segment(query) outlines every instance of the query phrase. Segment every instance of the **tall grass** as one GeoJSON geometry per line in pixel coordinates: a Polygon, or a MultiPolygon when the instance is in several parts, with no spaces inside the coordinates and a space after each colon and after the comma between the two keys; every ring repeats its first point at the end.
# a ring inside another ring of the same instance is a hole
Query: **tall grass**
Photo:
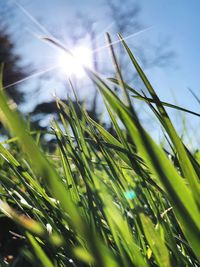
{"type": "Polygon", "coordinates": [[[3,124],[7,127],[14,138],[7,141],[7,145],[0,144],[1,170],[0,178],[1,186],[1,194],[0,207],[2,213],[14,220],[21,230],[22,235],[26,236],[26,243],[21,252],[21,257],[25,257],[35,266],[95,266],[99,267],[166,266],[200,266],[200,186],[199,182],[200,174],[200,167],[197,160],[182,142],[166,111],[165,106],[182,110],[184,109],[161,101],[142,70],[128,46],[119,34],[119,37],[129,58],[149,93],[148,97],[125,84],[110,37],[107,33],[107,38],[110,45],[111,54],[116,72],[116,77],[109,80],[118,85],[124,92],[124,101],[119,98],[111,88],[108,81],[102,80],[98,74],[86,68],[85,71],[98,88],[103,98],[115,131],[115,135],[111,135],[103,126],[92,120],[80,105],[81,119],[77,116],[72,100],[68,99],[68,107],[57,98],[57,104],[62,126],[54,120],[52,124],[52,135],[56,138],[57,144],[56,151],[52,154],[48,154],[42,151],[37,138],[31,136],[27,129],[26,124],[9,102],[2,88],[0,92],[0,117],[3,124]],[[169,153],[156,143],[142,125],[134,108],[134,100],[135,96],[144,101],[154,113],[163,128],[173,152],[169,153]],[[67,115],[67,121],[63,115],[67,115]]]}

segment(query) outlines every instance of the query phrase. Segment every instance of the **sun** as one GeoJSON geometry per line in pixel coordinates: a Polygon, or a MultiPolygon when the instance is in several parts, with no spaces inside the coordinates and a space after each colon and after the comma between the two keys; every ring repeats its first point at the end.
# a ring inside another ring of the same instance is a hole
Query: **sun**
{"type": "Polygon", "coordinates": [[[68,76],[74,76],[77,78],[83,78],[85,74],[84,67],[84,66],[87,67],[92,68],[92,56],[91,51],[87,48],[83,46],[80,46],[75,48],[70,52],[74,55],[72,56],[66,53],[60,53],[58,63],[61,73],[68,76]]]}

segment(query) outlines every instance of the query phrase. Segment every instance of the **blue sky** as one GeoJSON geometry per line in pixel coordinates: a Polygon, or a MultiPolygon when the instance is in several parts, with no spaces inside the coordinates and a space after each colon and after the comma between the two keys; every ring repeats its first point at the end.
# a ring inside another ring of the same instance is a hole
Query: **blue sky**
{"type": "MultiPolygon", "coordinates": [[[[199,28],[200,20],[199,14],[200,6],[200,0],[140,0],[139,2],[142,8],[141,16],[141,20],[146,27],[153,26],[152,28],[138,36],[128,40],[130,44],[135,41],[149,39],[151,43],[158,43],[160,38],[169,38],[170,42],[170,48],[175,52],[176,56],[173,65],[161,69],[156,67],[147,70],[147,74],[150,78],[153,85],[163,100],[173,102],[200,113],[200,107],[187,88],[189,87],[200,97],[199,81],[200,59],[199,47],[200,47],[200,32],[199,28]]],[[[76,26],[76,20],[74,20],[75,15],[81,12],[84,16],[92,16],[97,23],[97,31],[102,32],[110,22],[107,15],[108,13],[105,4],[102,0],[97,1],[91,0],[37,0],[33,1],[29,0],[22,0],[18,2],[34,17],[38,19],[51,32],[56,29],[62,34],[65,34],[65,27],[72,28],[76,26]]],[[[34,24],[11,0],[23,24],[22,34],[26,35],[24,44],[19,51],[26,57],[26,61],[37,65],[38,61],[42,68],[47,67],[51,60],[51,56],[54,50],[45,43],[35,38],[30,32],[42,33],[34,24]]],[[[188,114],[187,116],[191,123],[191,127],[195,127],[199,126],[199,118],[194,118],[188,114]]],[[[52,98],[48,93],[49,83],[46,84],[45,92],[42,97],[52,98]]],[[[32,84],[34,87],[34,78],[32,84]]]]}

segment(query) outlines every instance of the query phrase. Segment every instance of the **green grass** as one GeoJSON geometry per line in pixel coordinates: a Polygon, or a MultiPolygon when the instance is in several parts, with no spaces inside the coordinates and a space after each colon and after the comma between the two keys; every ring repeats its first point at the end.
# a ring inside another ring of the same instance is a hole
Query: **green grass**
{"type": "MultiPolygon", "coordinates": [[[[99,124],[91,119],[81,105],[82,120],[78,119],[72,100],[68,99],[69,107],[57,98],[58,111],[62,122],[62,126],[55,121],[52,122],[52,135],[57,139],[57,148],[53,154],[48,154],[42,151],[38,137],[31,136],[26,125],[19,115],[12,107],[3,91],[0,91],[0,118],[5,127],[7,127],[14,138],[7,141],[7,146],[0,145],[0,157],[1,171],[0,178],[1,186],[0,190],[1,196],[0,208],[2,213],[14,220],[26,238],[26,244],[20,253],[35,266],[93,266],[102,267],[193,266],[200,266],[200,187],[199,180],[200,176],[199,155],[194,156],[184,145],[168,115],[165,106],[172,108],[199,115],[189,110],[161,101],[153,88],[124,40],[119,36],[129,58],[149,93],[149,97],[132,88],[124,82],[113,47],[110,45],[112,58],[116,72],[116,78],[108,79],[123,89],[124,101],[120,99],[112,89],[107,81],[101,79],[99,75],[86,67],[85,71],[98,88],[103,98],[116,134],[112,135],[99,124]],[[135,97],[143,100],[155,114],[155,118],[161,125],[171,147],[171,153],[166,153],[162,147],[156,143],[142,125],[134,108],[135,97]],[[63,111],[68,117],[68,121],[63,118],[63,111]],[[119,125],[123,124],[123,129],[119,125]]],[[[111,37],[107,34],[107,41],[111,44],[111,37]]]]}

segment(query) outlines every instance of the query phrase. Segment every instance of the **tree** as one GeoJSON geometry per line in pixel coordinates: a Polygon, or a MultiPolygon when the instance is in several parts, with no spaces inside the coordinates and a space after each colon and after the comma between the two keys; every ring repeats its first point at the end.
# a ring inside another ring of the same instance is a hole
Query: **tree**
{"type": "MultiPolygon", "coordinates": [[[[120,0],[105,0],[106,6],[107,4],[109,14],[114,24],[116,32],[117,32],[123,35],[123,37],[133,35],[145,29],[146,28],[141,18],[142,9],[140,5],[138,0],[123,0],[123,5],[120,0]]],[[[169,65],[174,60],[175,54],[170,47],[170,42],[168,38],[162,36],[158,41],[153,44],[146,38],[145,43],[143,40],[143,43],[129,40],[129,43],[131,47],[137,54],[142,62],[143,68],[145,69],[153,67],[165,67],[169,65]]],[[[123,57],[123,46],[120,44],[118,53],[121,67],[126,74],[126,68],[128,65],[125,57],[123,57]]]]}
{"type": "Polygon", "coordinates": [[[3,86],[5,87],[6,91],[10,98],[14,100],[17,104],[23,102],[24,98],[24,92],[19,90],[19,86],[16,82],[26,77],[27,74],[25,70],[20,66],[21,60],[20,56],[15,54],[15,45],[8,33],[5,27],[1,27],[0,30],[0,64],[4,64],[3,79],[3,86]]]}
{"type": "Polygon", "coordinates": [[[5,2],[0,4],[0,65],[4,64],[3,73],[3,85],[9,97],[13,100],[18,104],[23,103],[25,94],[19,87],[18,81],[22,80],[28,75],[29,71],[27,66],[22,66],[22,59],[19,54],[17,54],[16,50],[17,46],[15,41],[13,37],[15,29],[13,26],[8,26],[8,21],[11,16],[14,20],[14,14],[12,8],[5,2]]]}

